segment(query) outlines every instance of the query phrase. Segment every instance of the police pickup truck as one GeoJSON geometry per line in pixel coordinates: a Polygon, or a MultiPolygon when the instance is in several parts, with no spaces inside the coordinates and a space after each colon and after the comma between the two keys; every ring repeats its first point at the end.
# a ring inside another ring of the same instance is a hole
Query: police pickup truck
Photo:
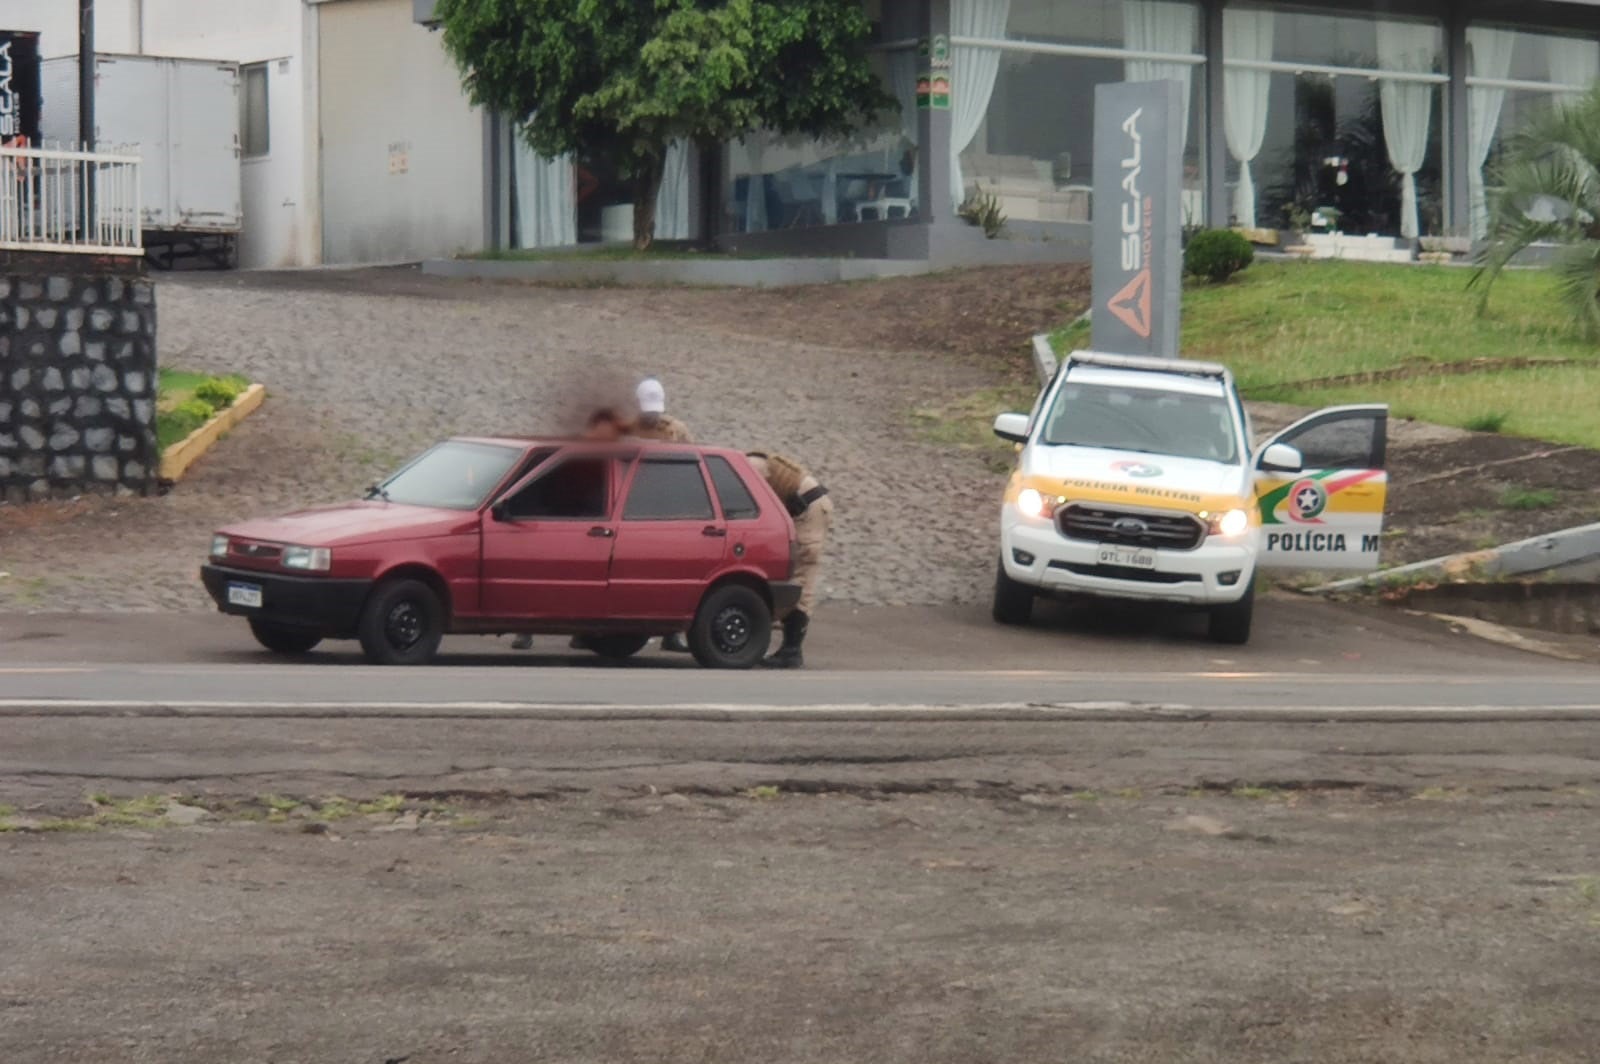
{"type": "Polygon", "coordinates": [[[1373,570],[1378,564],[1387,483],[1385,459],[1388,408],[1381,405],[1330,407],[1295,423],[1252,451],[1249,419],[1229,371],[1221,365],[1181,360],[1075,352],[1061,364],[1029,414],[1002,413],[993,424],[998,437],[1020,445],[1018,466],[1008,485],[1001,511],[1001,546],[992,611],[1001,624],[1027,624],[1037,595],[1076,595],[1168,603],[1208,611],[1210,638],[1235,645],[1249,641],[1257,569],[1373,570]]]}

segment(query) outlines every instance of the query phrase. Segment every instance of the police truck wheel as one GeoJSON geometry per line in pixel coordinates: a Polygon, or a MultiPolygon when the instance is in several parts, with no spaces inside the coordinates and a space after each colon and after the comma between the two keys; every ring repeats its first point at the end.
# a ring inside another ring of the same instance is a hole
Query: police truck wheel
{"type": "Polygon", "coordinates": [[[281,655],[301,655],[309,652],[323,640],[317,630],[278,624],[253,618],[248,623],[253,635],[260,645],[268,650],[281,655]]]}
{"type": "Polygon", "coordinates": [[[703,600],[688,634],[691,653],[702,667],[724,669],[749,669],[758,664],[767,653],[772,627],[772,614],[764,598],[751,588],[736,583],[712,589],[703,600]]]}
{"type": "Polygon", "coordinates": [[[1238,602],[1210,610],[1208,633],[1211,641],[1233,645],[1242,645],[1248,642],[1251,632],[1253,610],[1254,584],[1238,602]]]}
{"type": "Polygon", "coordinates": [[[393,665],[419,665],[428,663],[436,654],[442,638],[444,626],[444,611],[438,596],[427,584],[416,580],[400,579],[380,585],[367,600],[358,627],[359,639],[366,657],[372,664],[393,665]]]}
{"type": "Polygon", "coordinates": [[[1002,561],[997,566],[992,609],[993,620],[1003,625],[1022,626],[1030,622],[1036,594],[1032,588],[1009,577],[1002,561]]]}
{"type": "Polygon", "coordinates": [[[583,648],[591,651],[603,659],[620,662],[629,659],[645,647],[649,641],[648,636],[620,635],[594,635],[584,638],[583,648]]]}

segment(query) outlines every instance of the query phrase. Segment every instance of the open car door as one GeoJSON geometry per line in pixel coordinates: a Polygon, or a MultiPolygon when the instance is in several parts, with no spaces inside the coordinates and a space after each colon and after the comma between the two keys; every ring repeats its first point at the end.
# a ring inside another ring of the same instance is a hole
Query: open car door
{"type": "Polygon", "coordinates": [[[1262,525],[1260,567],[1322,571],[1370,571],[1378,569],[1387,488],[1386,459],[1388,406],[1382,404],[1326,408],[1288,427],[1266,442],[1253,457],[1256,494],[1262,525]],[[1298,468],[1279,459],[1295,456],[1281,445],[1298,452],[1298,468]]]}

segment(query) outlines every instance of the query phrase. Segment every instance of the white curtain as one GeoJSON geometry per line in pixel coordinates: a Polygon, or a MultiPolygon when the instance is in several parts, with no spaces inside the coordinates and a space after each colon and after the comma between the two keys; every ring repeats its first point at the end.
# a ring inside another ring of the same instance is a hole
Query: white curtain
{"type": "Polygon", "coordinates": [[[1249,228],[1257,227],[1257,200],[1251,165],[1261,151],[1268,123],[1271,72],[1264,70],[1227,66],[1226,62],[1232,60],[1265,62],[1272,60],[1274,37],[1274,14],[1270,11],[1227,8],[1224,12],[1224,86],[1225,134],[1229,151],[1239,163],[1239,177],[1234,196],[1233,214],[1237,224],[1249,228]]]}
{"type": "MultiPolygon", "coordinates": [[[[900,130],[903,143],[914,145],[918,142],[918,119],[916,90],[917,68],[917,57],[914,49],[898,49],[887,54],[891,86],[900,107],[900,130]]],[[[912,170],[907,180],[909,198],[915,203],[918,196],[917,175],[920,153],[913,150],[912,170]]]]}
{"type": "MultiPolygon", "coordinates": [[[[1552,37],[1548,38],[1550,77],[1555,83],[1592,87],[1600,78],[1600,42],[1591,39],[1552,37]]],[[[1578,92],[1564,92],[1560,98],[1567,102],[1578,97],[1578,92]]]]}
{"type": "Polygon", "coordinates": [[[577,243],[576,194],[574,165],[571,155],[550,159],[537,155],[519,134],[514,139],[513,169],[517,204],[518,247],[537,248],[564,246],[577,243]]]}
{"type": "MultiPolygon", "coordinates": [[[[1434,86],[1427,82],[1404,81],[1383,77],[1380,82],[1380,102],[1385,139],[1390,163],[1402,178],[1401,232],[1403,238],[1414,239],[1421,234],[1415,175],[1425,161],[1428,144],[1434,86]]],[[[1433,73],[1436,57],[1436,29],[1429,24],[1419,23],[1380,21],[1378,25],[1378,55],[1380,68],[1387,71],[1414,73],[1433,73]]]]}
{"type": "MultiPolygon", "coordinates": [[[[1124,46],[1130,50],[1184,55],[1193,54],[1195,47],[1196,8],[1188,4],[1156,0],[1123,0],[1124,46]]],[[[1186,148],[1193,65],[1188,63],[1143,59],[1130,59],[1125,62],[1125,78],[1130,81],[1175,80],[1182,84],[1182,109],[1178,119],[1186,148]]]]}
{"type": "MultiPolygon", "coordinates": [[[[1469,191],[1471,200],[1471,234],[1474,239],[1481,239],[1488,234],[1489,218],[1483,170],[1494,142],[1506,92],[1503,88],[1473,85],[1468,90],[1469,191]]],[[[1470,71],[1473,77],[1503,81],[1509,77],[1517,35],[1514,31],[1472,26],[1466,30],[1471,59],[1470,71]]]]}
{"type": "MultiPolygon", "coordinates": [[[[958,208],[965,198],[960,155],[974,139],[986,115],[997,75],[1001,54],[997,49],[955,45],[952,49],[952,96],[950,161],[951,189],[954,203],[958,208]]],[[[1004,39],[1011,0],[951,0],[951,34],[955,37],[1004,39]]]]}
{"type": "Polygon", "coordinates": [[[743,232],[765,232],[768,227],[766,196],[767,175],[763,172],[761,144],[758,138],[764,135],[758,133],[738,143],[746,158],[744,171],[747,175],[743,225],[743,232]]]}
{"type": "Polygon", "coordinates": [[[664,162],[662,179],[658,193],[654,232],[655,238],[666,240],[684,240],[690,237],[690,146],[686,140],[677,140],[670,143],[664,162]]]}

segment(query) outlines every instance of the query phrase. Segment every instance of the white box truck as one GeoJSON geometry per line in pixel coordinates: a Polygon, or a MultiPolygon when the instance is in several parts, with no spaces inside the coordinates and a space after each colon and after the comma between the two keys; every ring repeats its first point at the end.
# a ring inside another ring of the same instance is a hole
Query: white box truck
{"type": "MultiPolygon", "coordinates": [[[[96,54],[95,145],[100,150],[126,150],[140,156],[144,245],[151,265],[171,267],[177,259],[192,258],[225,268],[236,264],[237,242],[242,223],[239,127],[239,65],[222,61],[112,54],[96,54]]],[[[46,143],[70,144],[78,141],[78,59],[74,56],[43,61],[41,130],[46,143]]]]}

